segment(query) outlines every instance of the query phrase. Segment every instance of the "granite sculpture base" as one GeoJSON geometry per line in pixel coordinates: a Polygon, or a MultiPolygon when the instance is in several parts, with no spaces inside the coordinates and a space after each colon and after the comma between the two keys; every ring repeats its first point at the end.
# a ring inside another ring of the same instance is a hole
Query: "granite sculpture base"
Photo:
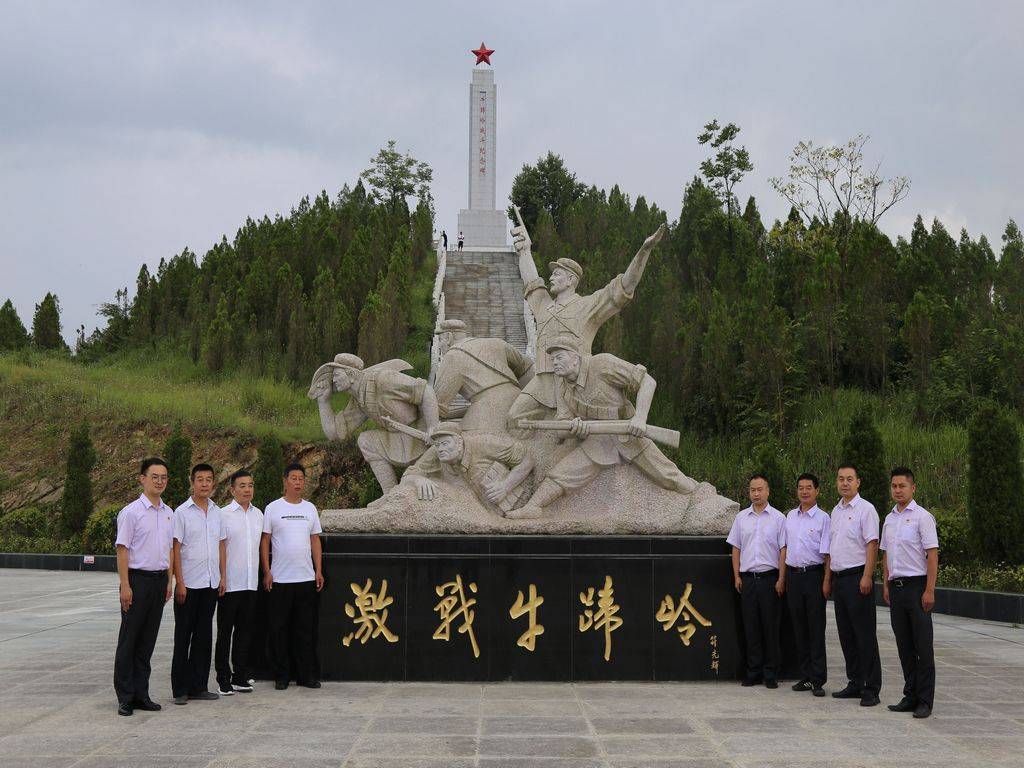
{"type": "Polygon", "coordinates": [[[469,488],[446,484],[439,486],[437,497],[432,501],[419,500],[410,484],[403,483],[365,508],[322,511],[321,520],[325,532],[485,534],[604,535],[726,535],[739,508],[739,503],[719,495],[713,485],[701,482],[692,494],[683,494],[659,488],[630,465],[619,465],[610,468],[584,487],[558,499],[548,506],[543,517],[535,519],[508,519],[483,507],[469,488]]]}

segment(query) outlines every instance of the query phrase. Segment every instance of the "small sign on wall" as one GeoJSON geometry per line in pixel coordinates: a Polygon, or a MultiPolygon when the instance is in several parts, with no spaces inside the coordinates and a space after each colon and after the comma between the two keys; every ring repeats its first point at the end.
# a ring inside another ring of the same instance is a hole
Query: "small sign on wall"
{"type": "Polygon", "coordinates": [[[87,565],[91,565],[95,564],[95,556],[91,555],[83,555],[83,563],[87,565]]]}

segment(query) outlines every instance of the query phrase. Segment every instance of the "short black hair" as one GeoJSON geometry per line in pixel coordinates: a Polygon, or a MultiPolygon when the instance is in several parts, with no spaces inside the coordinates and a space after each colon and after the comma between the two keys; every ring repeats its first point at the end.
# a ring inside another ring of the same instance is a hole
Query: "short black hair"
{"type": "Polygon", "coordinates": [[[233,486],[236,482],[238,480],[244,477],[253,477],[252,473],[248,470],[243,468],[236,471],[230,477],[230,485],[233,486]]]}
{"type": "Polygon", "coordinates": [[[755,473],[750,476],[748,481],[748,485],[755,480],[758,479],[764,480],[765,484],[770,486],[768,479],[764,474],[759,473],[755,473]]]}
{"type": "Polygon", "coordinates": [[[806,472],[799,475],[797,479],[797,485],[801,481],[806,480],[810,481],[816,489],[820,487],[820,483],[819,478],[815,475],[809,472],[806,472]]]}
{"type": "Polygon", "coordinates": [[[837,472],[842,469],[847,468],[853,469],[856,476],[859,480],[859,472],[858,467],[854,464],[850,462],[845,462],[840,464],[837,468],[837,472]]]}
{"type": "Polygon", "coordinates": [[[162,459],[158,457],[149,457],[142,460],[139,474],[144,476],[147,472],[147,470],[153,466],[162,466],[166,469],[168,468],[166,462],[162,459]]]}
{"type": "Polygon", "coordinates": [[[300,463],[296,462],[292,462],[285,466],[283,474],[283,478],[287,478],[289,474],[293,471],[301,471],[304,477],[306,476],[306,470],[304,466],[300,463]]]}
{"type": "Polygon", "coordinates": [[[190,480],[194,480],[197,473],[205,471],[210,473],[215,476],[216,474],[212,466],[206,463],[198,463],[191,468],[190,475],[190,480]]]}
{"type": "Polygon", "coordinates": [[[906,476],[911,483],[916,483],[914,474],[910,468],[905,466],[895,466],[890,473],[890,479],[900,476],[906,476]]]}

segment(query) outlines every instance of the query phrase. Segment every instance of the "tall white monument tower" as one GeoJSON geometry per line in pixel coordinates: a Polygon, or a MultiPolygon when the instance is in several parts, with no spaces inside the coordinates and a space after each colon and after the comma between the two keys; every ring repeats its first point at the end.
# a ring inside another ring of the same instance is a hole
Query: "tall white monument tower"
{"type": "MultiPolygon", "coordinates": [[[[459,210],[458,227],[465,237],[465,248],[507,247],[506,233],[509,225],[505,212],[496,209],[496,87],[493,69],[473,68],[469,93],[469,201],[467,209],[459,210]]],[[[471,52],[476,56],[476,65],[483,64],[490,66],[490,56],[494,51],[481,43],[480,48],[471,52]]]]}

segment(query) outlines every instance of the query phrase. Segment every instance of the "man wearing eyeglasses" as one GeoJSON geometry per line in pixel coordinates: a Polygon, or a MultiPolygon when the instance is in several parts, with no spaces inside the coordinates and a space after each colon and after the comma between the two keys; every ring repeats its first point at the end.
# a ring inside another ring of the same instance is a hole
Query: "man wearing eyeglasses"
{"type": "Polygon", "coordinates": [[[155,646],[164,606],[172,594],[172,575],[173,511],[160,499],[168,481],[168,468],[161,458],[146,458],[141,465],[139,481],[142,486],[142,495],[118,513],[116,545],[121,613],[121,621],[115,657],[114,685],[119,705],[118,715],[131,716],[134,710],[159,711],[162,706],[152,701],[149,694],[150,660],[155,646]]]}

